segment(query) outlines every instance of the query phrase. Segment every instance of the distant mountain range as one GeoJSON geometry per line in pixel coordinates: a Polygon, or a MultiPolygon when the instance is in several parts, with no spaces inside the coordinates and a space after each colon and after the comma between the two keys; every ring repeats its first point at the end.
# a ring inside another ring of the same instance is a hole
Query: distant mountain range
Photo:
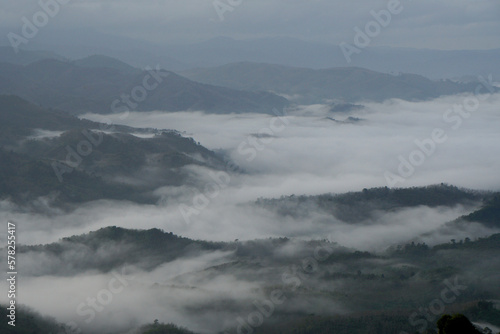
{"type": "Polygon", "coordinates": [[[249,92],[197,83],[171,72],[163,70],[141,71],[115,59],[107,57],[91,57],[74,62],[70,62],[53,59],[44,59],[25,65],[19,65],[8,63],[0,63],[0,94],[13,94],[43,106],[64,110],[74,114],[89,112],[108,113],[127,110],[140,111],[160,110],[165,111],[200,110],[215,113],[234,113],[249,112],[272,113],[273,109],[280,110],[289,103],[285,98],[266,92],[249,92]]]}
{"type": "Polygon", "coordinates": [[[138,75],[143,71],[130,65],[115,58],[110,57],[101,55],[93,55],[84,58],[73,61],[72,64],[80,67],[91,68],[114,69],[122,73],[126,73],[134,75],[138,75]]]}
{"type": "Polygon", "coordinates": [[[45,59],[67,60],[66,58],[60,55],[53,52],[43,51],[37,51],[19,50],[17,54],[13,51],[12,47],[4,46],[0,46],[0,63],[8,63],[20,65],[27,65],[31,63],[45,59]]]}
{"type": "Polygon", "coordinates": [[[223,37],[219,37],[205,41],[188,45],[174,45],[167,47],[164,53],[174,58],[183,60],[188,68],[201,67],[214,67],[242,61],[277,64],[294,67],[301,67],[317,69],[352,66],[364,68],[385,73],[412,73],[425,76],[433,79],[456,78],[469,75],[474,76],[492,74],[495,78],[499,78],[498,61],[500,57],[500,49],[484,50],[441,50],[383,47],[370,47],[363,49],[361,53],[353,55],[351,63],[347,61],[338,45],[305,41],[299,39],[284,37],[239,40],[223,37]]]}
{"type": "Polygon", "coordinates": [[[398,98],[408,100],[422,100],[434,98],[444,95],[448,95],[466,92],[473,92],[477,84],[470,83],[466,84],[458,83],[447,80],[434,81],[419,75],[409,74],[391,75],[360,68],[350,67],[317,70],[304,68],[299,68],[268,64],[243,62],[235,63],[213,68],[202,68],[181,72],[181,74],[191,79],[209,84],[230,87],[245,90],[264,90],[286,95],[300,103],[320,103],[328,99],[335,99],[349,102],[362,101],[381,101],[391,98],[398,98]]]}
{"type": "MultiPolygon", "coordinates": [[[[500,49],[482,50],[441,50],[383,47],[367,47],[359,54],[353,55],[351,64],[346,61],[339,45],[315,42],[286,37],[261,38],[238,40],[222,36],[207,40],[191,43],[172,43],[160,45],[145,41],[91,31],[52,31],[48,34],[37,36],[35,43],[28,45],[35,50],[50,50],[70,59],[77,59],[96,54],[102,54],[120,59],[136,67],[152,66],[158,64],[173,72],[201,67],[214,67],[236,62],[247,61],[317,69],[350,66],[361,67],[384,73],[412,73],[422,75],[433,79],[454,78],[492,74],[495,79],[500,77],[498,62],[500,58],[500,49]],[[74,36],[80,36],[77,41],[74,36]]],[[[11,57],[15,54],[10,49],[11,57]]]]}
{"type": "MultiPolygon", "coordinates": [[[[355,67],[332,68],[319,70],[261,63],[241,62],[210,68],[199,68],[176,73],[164,70],[141,70],[115,58],[99,55],[90,56],[73,61],[65,60],[61,57],[52,58],[50,53],[22,51],[24,61],[0,63],[0,94],[13,94],[46,107],[61,109],[76,114],[88,112],[109,113],[128,110],[139,111],[161,110],[166,111],[201,110],[211,113],[231,113],[254,112],[271,114],[274,109],[280,110],[292,102],[304,104],[328,102],[332,100],[344,102],[369,101],[381,101],[392,98],[411,100],[424,100],[441,96],[474,91],[477,83],[460,83],[447,80],[434,81],[418,75],[410,74],[392,75],[355,67]]],[[[0,49],[0,60],[13,60],[8,57],[9,50],[0,49]]]]}

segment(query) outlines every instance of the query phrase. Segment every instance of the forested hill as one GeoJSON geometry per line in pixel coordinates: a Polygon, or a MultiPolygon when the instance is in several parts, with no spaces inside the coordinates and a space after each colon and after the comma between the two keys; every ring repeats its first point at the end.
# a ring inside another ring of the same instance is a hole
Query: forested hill
{"type": "Polygon", "coordinates": [[[469,205],[483,201],[494,195],[465,189],[449,185],[441,184],[424,187],[400,188],[391,189],[386,187],[380,188],[364,189],[359,192],[353,192],[342,194],[328,194],[312,196],[286,196],[275,199],[258,199],[256,203],[263,207],[283,215],[289,215],[297,217],[304,216],[317,211],[326,213],[346,222],[359,222],[371,218],[377,210],[384,211],[421,206],[435,207],[440,206],[452,207],[459,204],[469,205]]]}
{"type": "Polygon", "coordinates": [[[94,58],[71,62],[53,59],[44,59],[25,65],[6,63],[0,63],[0,94],[13,94],[46,107],[57,108],[75,114],[91,112],[104,113],[111,113],[124,110],[145,111],[161,110],[167,111],[202,110],[213,113],[230,113],[255,112],[271,114],[274,108],[280,110],[288,104],[287,99],[268,92],[251,92],[199,83],[165,70],[135,70],[115,59],[94,58]],[[123,94],[137,97],[130,102],[126,102],[122,99],[123,94]]]}
{"type": "Polygon", "coordinates": [[[327,100],[335,99],[343,101],[381,101],[392,98],[398,98],[408,100],[423,100],[435,98],[444,95],[451,95],[466,92],[473,93],[476,85],[456,83],[449,80],[432,81],[422,76],[411,74],[392,75],[355,67],[319,69],[298,68],[272,64],[244,62],[239,62],[212,68],[201,68],[180,72],[190,79],[206,83],[248,90],[266,90],[297,97],[301,103],[321,103],[327,100]]]}
{"type": "MultiPolygon", "coordinates": [[[[466,314],[471,320],[500,326],[499,310],[491,303],[478,301],[500,298],[500,291],[497,282],[499,259],[495,256],[500,249],[500,234],[474,240],[447,243],[430,247],[423,245],[408,244],[384,253],[377,254],[348,249],[326,241],[302,241],[285,238],[217,243],[184,238],[158,229],[133,230],[116,227],[108,227],[90,233],[64,238],[53,244],[18,247],[21,269],[26,276],[71,277],[78,273],[91,272],[110,275],[112,270],[120,271],[130,279],[130,284],[151,284],[157,293],[200,289],[195,284],[212,279],[216,281],[228,276],[239,282],[258,282],[263,292],[279,288],[286,294],[287,303],[279,306],[271,318],[261,327],[255,329],[255,333],[334,333],[348,334],[413,332],[416,328],[407,318],[422,305],[429,305],[443,289],[443,282],[460,282],[460,293],[456,301],[446,306],[446,312],[466,314]],[[149,283],[134,279],[138,272],[142,276],[170,264],[175,265],[179,259],[206,259],[206,254],[219,254],[221,263],[211,263],[168,277],[154,275],[155,279],[149,283]],[[329,250],[329,255],[319,261],[312,267],[302,265],[316,251],[318,246],[329,250]],[[283,282],[281,273],[288,273],[290,268],[298,269],[296,280],[283,282]],[[36,261],[36,268],[21,265],[36,261]],[[339,304],[348,312],[338,313],[339,304]],[[331,310],[320,306],[328,301],[331,310]]],[[[233,312],[237,315],[247,313],[247,304],[227,297],[222,298],[185,310],[194,314],[207,311],[233,312]]],[[[19,329],[33,330],[19,333],[42,333],[41,328],[54,328],[55,322],[27,312],[19,329]]],[[[135,329],[137,334],[156,333],[192,333],[175,325],[155,323],[135,329]]],[[[427,322],[427,329],[431,330],[436,322],[427,322]]],[[[227,328],[227,332],[233,333],[237,328],[227,328]]],[[[91,334],[106,334],[94,330],[91,334]]],[[[417,319],[426,319],[420,313],[417,319]]]]}
{"type": "Polygon", "coordinates": [[[158,201],[157,197],[151,195],[151,191],[163,185],[176,185],[195,182],[182,168],[189,165],[196,165],[217,170],[225,167],[222,158],[188,137],[183,136],[175,130],[161,129],[140,129],[110,124],[103,124],[80,119],[58,110],[42,108],[18,97],[0,95],[0,198],[7,198],[19,204],[27,204],[41,196],[56,198],[56,205],[60,205],[104,199],[123,199],[141,203],[154,203],[158,201]],[[128,182],[122,180],[134,180],[128,182]]]}

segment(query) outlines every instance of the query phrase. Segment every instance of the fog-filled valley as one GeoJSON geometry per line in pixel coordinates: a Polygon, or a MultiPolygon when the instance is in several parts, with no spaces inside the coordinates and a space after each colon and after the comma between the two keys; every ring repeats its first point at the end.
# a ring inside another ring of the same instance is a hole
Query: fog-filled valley
{"type": "Polygon", "coordinates": [[[466,118],[453,118],[448,110],[472,97],[459,95],[412,103],[395,99],[380,103],[363,103],[338,112],[335,104],[300,106],[274,111],[275,115],[249,114],[214,115],[201,112],[129,112],[110,115],[86,114],[77,118],[41,108],[15,97],[3,97],[3,125],[16,131],[2,132],[3,156],[20,167],[3,170],[4,175],[18,174],[3,180],[2,220],[16,221],[19,235],[18,257],[24,306],[66,325],[66,330],[96,333],[120,333],[132,331],[156,320],[181,326],[197,333],[254,330],[261,333],[286,331],[286,323],[300,329],[313,319],[319,333],[330,326],[353,329],[348,325],[360,313],[365,317],[357,332],[362,333],[385,317],[398,330],[415,330],[431,323],[418,308],[429,304],[448,283],[464,287],[448,307],[473,315],[474,320],[493,321],[496,310],[476,302],[498,298],[498,215],[498,156],[498,94],[478,96],[479,107],[466,118]],[[247,317],[257,311],[264,315],[263,326],[251,326],[247,317]],[[411,165],[410,156],[419,149],[425,158],[421,165],[411,165]],[[399,175],[403,160],[414,168],[412,175],[399,175]],[[443,142],[431,142],[434,129],[442,129],[443,142]],[[23,189],[31,174],[38,191],[23,189]],[[476,315],[479,307],[486,307],[487,320],[476,315]],[[8,112],[25,115],[21,123],[8,112]]]}
{"type": "Polygon", "coordinates": [[[183,2],[81,1],[45,0],[34,3],[0,1],[0,128],[0,269],[5,277],[0,284],[0,334],[331,334],[500,334],[500,103],[498,23],[499,5],[487,0],[475,3],[441,1],[416,3],[403,1],[343,3],[339,1],[253,2],[219,0],[205,3],[188,0],[183,2]]]}

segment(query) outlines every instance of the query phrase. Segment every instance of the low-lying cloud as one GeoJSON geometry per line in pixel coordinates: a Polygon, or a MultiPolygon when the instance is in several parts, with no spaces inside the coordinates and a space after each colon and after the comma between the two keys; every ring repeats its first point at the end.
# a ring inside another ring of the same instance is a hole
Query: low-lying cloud
{"type": "MultiPolygon", "coordinates": [[[[107,226],[116,226],[134,229],[160,228],[189,238],[216,241],[248,240],[272,237],[294,237],[305,240],[326,238],[343,246],[359,250],[382,251],[392,245],[413,240],[433,244],[488,235],[496,231],[477,224],[452,226],[447,223],[476,209],[481,204],[431,208],[423,206],[380,212],[367,220],[354,223],[344,222],[325,212],[312,210],[299,216],[281,215],[253,203],[259,198],[275,198],[284,195],[312,195],[358,191],[364,188],[387,186],[386,171],[397,173],[401,156],[409,160],[413,151],[420,148],[414,142],[432,138],[433,129],[440,128],[448,138],[445,142],[435,144],[435,151],[397,186],[403,187],[424,186],[443,182],[467,188],[498,191],[500,187],[500,134],[499,93],[483,101],[469,117],[450,122],[443,118],[447,111],[463,103],[465,96],[446,97],[427,102],[388,101],[384,103],[367,103],[365,109],[347,113],[330,114],[327,107],[321,105],[295,108],[280,119],[267,115],[210,115],[200,112],[158,113],[131,113],[122,119],[119,114],[108,116],[114,122],[131,126],[177,129],[210,149],[220,151],[243,172],[230,174],[202,207],[195,208],[194,198],[205,192],[209,183],[214,181],[208,168],[197,166],[186,167],[186,171],[198,181],[199,187],[160,187],[154,192],[160,199],[157,205],[144,205],[127,202],[101,200],[84,204],[70,212],[64,212],[51,206],[51,198],[42,198],[35,204],[39,212],[28,211],[6,200],[0,202],[0,221],[16,221],[18,229],[18,242],[24,244],[41,244],[53,242],[70,235],[81,234],[107,226]],[[334,122],[326,117],[342,121],[351,116],[364,120],[350,124],[334,122]],[[197,209],[187,220],[180,209],[181,205],[197,209]]],[[[123,293],[113,294],[113,302],[89,325],[98,328],[128,328],[158,319],[183,325],[200,332],[210,332],[234,324],[235,315],[209,307],[214,303],[226,303],[230,300],[250,305],[255,298],[265,298],[261,283],[245,281],[233,274],[212,276],[204,272],[206,268],[231,261],[231,252],[207,252],[194,257],[180,258],[148,272],[138,268],[128,268],[135,279],[128,281],[123,293]],[[200,314],[197,307],[207,308],[200,314]]],[[[20,279],[21,302],[65,322],[74,319],[77,306],[107,287],[114,275],[94,272],[81,273],[72,277],[57,271],[59,262],[39,254],[30,254],[26,259],[26,275],[20,279]],[[54,268],[54,276],[47,272],[47,268],[54,268]]],[[[284,257],[303,251],[300,245],[275,250],[275,255],[284,257]]],[[[81,260],[76,252],[65,259],[69,262],[81,260]]],[[[85,115],[90,119],[98,121],[103,117],[98,115],[85,115]]],[[[299,304],[289,304],[289,308],[304,308],[299,304]]]]}

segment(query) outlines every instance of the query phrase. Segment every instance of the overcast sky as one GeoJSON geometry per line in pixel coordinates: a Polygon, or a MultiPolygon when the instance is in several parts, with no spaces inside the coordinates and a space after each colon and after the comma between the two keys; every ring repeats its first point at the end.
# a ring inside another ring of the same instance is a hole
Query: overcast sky
{"type": "MultiPolygon", "coordinates": [[[[212,0],[73,0],[61,7],[59,13],[49,20],[43,30],[92,29],[99,32],[149,40],[158,43],[203,40],[219,36],[226,36],[239,39],[261,37],[286,36],[334,44],[343,42],[352,43],[355,34],[353,29],[357,26],[363,29],[372,18],[370,11],[379,11],[387,7],[389,0],[358,0],[354,1],[334,0],[214,0],[227,5],[229,1],[237,5],[219,16],[212,0]]],[[[371,46],[393,46],[440,49],[483,49],[500,48],[500,1],[496,0],[401,0],[402,12],[393,16],[391,22],[371,41],[371,46]]],[[[22,17],[32,18],[40,9],[40,2],[31,0],[0,0],[0,26],[3,33],[2,44],[7,44],[7,32],[21,33],[22,17]]],[[[54,0],[41,0],[48,3],[54,0]]]]}

